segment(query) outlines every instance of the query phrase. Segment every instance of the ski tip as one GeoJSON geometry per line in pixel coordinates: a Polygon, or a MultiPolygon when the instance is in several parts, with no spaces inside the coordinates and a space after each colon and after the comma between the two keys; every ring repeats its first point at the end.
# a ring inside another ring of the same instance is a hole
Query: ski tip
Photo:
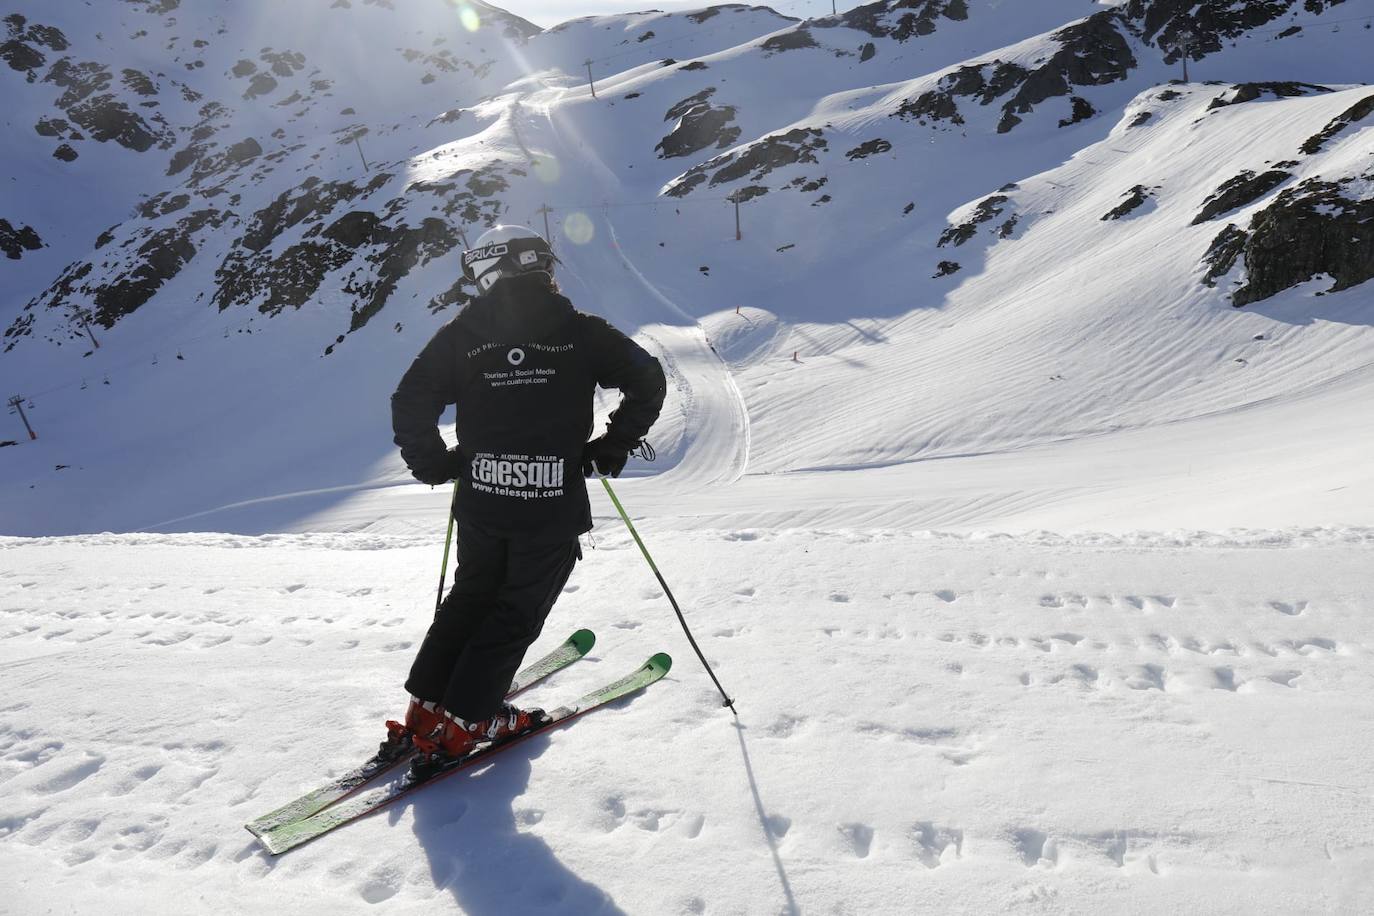
{"type": "Polygon", "coordinates": [[[583,628],[576,631],[568,640],[577,650],[582,655],[586,655],[594,645],[596,641],[596,637],[592,630],[583,628]]]}
{"type": "Polygon", "coordinates": [[[671,657],[666,653],[657,653],[648,659],[647,666],[665,675],[671,669],[672,663],[671,657]]]}
{"type": "Polygon", "coordinates": [[[255,828],[252,824],[243,825],[257,840],[264,851],[273,856],[279,855],[282,850],[278,848],[270,831],[263,830],[255,828]]]}

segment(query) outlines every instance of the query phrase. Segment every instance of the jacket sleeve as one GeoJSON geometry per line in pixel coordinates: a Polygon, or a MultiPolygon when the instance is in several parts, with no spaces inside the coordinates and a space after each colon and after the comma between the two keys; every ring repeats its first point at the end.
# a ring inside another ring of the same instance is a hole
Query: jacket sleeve
{"type": "Polygon", "coordinates": [[[611,413],[605,437],[608,443],[627,450],[633,449],[647,433],[659,416],[666,394],[666,379],[660,362],[627,336],[602,319],[587,315],[586,336],[593,358],[593,365],[597,383],[602,387],[619,389],[623,395],[619,406],[611,413]]]}
{"type": "Polygon", "coordinates": [[[450,324],[440,329],[411,364],[391,397],[391,406],[394,443],[400,447],[402,459],[415,477],[425,482],[452,480],[456,468],[438,429],[439,420],[446,406],[456,403],[453,362],[455,353],[450,324]]]}

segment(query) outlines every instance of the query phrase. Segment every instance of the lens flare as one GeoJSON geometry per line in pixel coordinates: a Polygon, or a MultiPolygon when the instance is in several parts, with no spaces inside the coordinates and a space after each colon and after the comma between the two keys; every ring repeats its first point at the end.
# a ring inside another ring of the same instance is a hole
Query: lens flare
{"type": "Polygon", "coordinates": [[[566,237],[575,244],[582,245],[591,242],[595,234],[595,229],[591,219],[583,212],[573,212],[564,220],[563,231],[566,237]]]}
{"type": "Polygon", "coordinates": [[[460,8],[459,17],[461,25],[470,32],[475,32],[479,30],[481,24],[479,15],[472,7],[464,5],[460,8]]]}

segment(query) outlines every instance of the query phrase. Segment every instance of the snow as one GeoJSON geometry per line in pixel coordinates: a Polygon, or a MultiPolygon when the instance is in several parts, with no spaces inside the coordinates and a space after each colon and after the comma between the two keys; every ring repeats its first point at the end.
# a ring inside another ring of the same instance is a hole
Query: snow
{"type": "Polygon", "coordinates": [[[429,539],[359,535],[132,535],[5,541],[0,547],[0,603],[8,608],[0,651],[8,687],[0,718],[8,910],[138,911],[349,910],[368,902],[469,912],[906,912],[912,905],[948,912],[1054,911],[1357,912],[1369,901],[1371,788],[1369,666],[1368,568],[1374,529],[1284,529],[1235,535],[1023,536],[784,528],[668,530],[646,518],[643,533],[741,714],[737,727],[693,658],[656,584],[624,531],[602,528],[534,651],[543,651],[583,624],[600,636],[591,656],[535,690],[531,700],[556,704],[666,648],[677,660],[670,677],[638,698],[508,752],[495,764],[274,860],[239,826],[352,763],[391,713],[431,598],[438,547],[429,539]]]}
{"type": "MultiPolygon", "coordinates": [[[[554,706],[666,649],[676,661],[666,682],[281,858],[268,857],[240,826],[359,761],[402,708],[401,684],[433,604],[449,492],[414,483],[391,447],[385,396],[442,319],[423,304],[453,281],[454,257],[413,269],[376,320],[321,357],[350,321],[345,267],[304,307],[275,317],[207,304],[219,256],[198,258],[86,357],[33,340],[3,356],[3,389],[33,395],[39,440],[0,449],[0,532],[0,579],[0,858],[5,912],[361,911],[371,905],[465,913],[1364,913],[1374,908],[1372,673],[1374,533],[1372,302],[1368,284],[1332,294],[1326,275],[1239,310],[1224,298],[1244,267],[1204,287],[1201,255],[1228,221],[1243,226],[1273,195],[1194,227],[1192,218],[1224,180],[1293,159],[1291,182],[1344,179],[1352,201],[1367,193],[1371,127],[1346,129],[1308,157],[1297,147],[1368,93],[1367,31],[1299,10],[1302,34],[1249,36],[1191,66],[1202,83],[1160,85],[1176,71],[1143,44],[1129,81],[1076,89],[1099,115],[1061,129],[1068,102],[1053,98],[1002,137],[995,108],[960,99],[965,125],[901,120],[892,113],[962,64],[1042,56],[1054,30],[1105,5],[1069,0],[1017,5],[969,0],[970,16],[856,62],[866,32],[814,25],[817,47],[769,54],[761,45],[807,9],[736,6],[698,24],[677,8],[575,20],[518,44],[448,31],[457,56],[496,62],[483,80],[427,85],[397,52],[440,23],[354,2],[361,19],[237,21],[210,49],[212,74],[265,44],[302,48],[338,85],[292,132],[305,146],[279,164],[348,181],[365,177],[332,131],[367,122],[366,154],[397,174],[380,198],[492,163],[528,171],[503,195],[504,213],[521,222],[549,203],[563,286],[575,303],[634,333],[666,365],[670,397],[650,438],[660,454],[614,483],[741,715],[722,710],[653,577],[603,495],[593,487],[594,534],[532,657],[584,625],[599,634],[593,655],[537,688],[530,701],[554,706]],[[771,191],[744,204],[738,242],[726,184],[673,199],[659,193],[695,165],[799,126],[825,131],[819,162],[782,167],[760,179],[771,191]],[[666,109],[711,86],[711,104],[737,106],[738,139],[679,159],[657,158],[666,109]],[[1238,80],[1322,81],[1333,92],[1208,108],[1238,80]],[[937,240],[998,192],[1006,209],[958,247],[937,240]],[[386,52],[355,73],[332,45],[375,32],[386,52]],[[1101,220],[1137,184],[1150,190],[1149,203],[1119,221],[1101,220]],[[829,203],[785,185],[824,176],[829,203]],[[878,138],[892,150],[850,161],[844,153],[878,138]],[[581,67],[597,60],[595,100],[581,67]],[[931,279],[945,258],[962,271],[931,279]]],[[[74,173],[51,163],[26,111],[1,141],[23,187],[0,215],[48,219],[50,188],[65,180],[72,218],[6,277],[5,322],[162,176],[160,163],[86,143],[74,173]]],[[[107,33],[153,71],[180,28],[156,16],[151,48],[102,17],[48,14],[78,43],[107,33]]],[[[246,215],[291,186],[241,181],[246,215]]],[[[1342,21],[1374,12],[1352,0],[1329,11],[1342,21]]],[[[303,225],[272,241],[279,250],[304,238],[303,225]]]]}

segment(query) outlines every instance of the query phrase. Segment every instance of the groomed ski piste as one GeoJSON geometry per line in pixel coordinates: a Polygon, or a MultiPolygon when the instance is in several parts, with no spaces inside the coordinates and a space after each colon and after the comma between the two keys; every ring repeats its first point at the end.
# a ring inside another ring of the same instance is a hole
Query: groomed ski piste
{"type": "MultiPolygon", "coordinates": [[[[457,103],[396,62],[372,77],[417,86],[413,124],[359,90],[368,157],[402,189],[496,162],[528,171],[501,196],[505,212],[542,229],[536,206],[553,204],[561,285],[576,305],[606,316],[661,358],[671,381],[651,463],[635,461],[615,486],[740,714],[732,717],[692,653],[658,584],[598,485],[591,488],[597,527],[530,660],[584,626],[597,633],[592,652],[521,698],[553,709],[666,650],[675,661],[664,681],[276,858],[242,826],[364,761],[405,703],[400,686],[433,610],[449,491],[412,482],[390,445],[386,399],[409,360],[450,313],[423,307],[457,277],[456,252],[415,265],[375,321],[349,334],[348,266],[327,275],[311,303],[274,317],[196,302],[240,228],[196,238],[202,250],[140,310],[121,318],[90,357],[28,339],[0,358],[6,388],[34,384],[37,440],[0,450],[0,532],[0,597],[0,913],[450,912],[476,914],[1365,913],[1374,908],[1374,463],[1374,291],[1320,276],[1237,310],[1224,295],[1250,279],[1239,265],[1203,284],[1203,254],[1227,222],[1244,227],[1281,189],[1194,226],[1199,209],[1231,176],[1273,168],[1341,184],[1351,201],[1371,197],[1372,116],[1300,154],[1304,143],[1369,96],[1367,1],[1291,13],[1301,35],[1249,34],[1190,65],[1221,84],[1167,82],[1179,68],[1140,44],[1131,78],[1082,90],[1097,116],[1060,129],[1069,102],[998,135],[997,108],[960,101],[964,125],[892,117],[967,61],[1041,59],[1055,29],[1113,4],[1040,2],[1015,10],[969,0],[967,20],[938,19],[933,36],[879,40],[869,69],[831,52],[872,40],[849,27],[811,27],[817,47],[786,48],[799,23],[763,7],[578,19],[517,46],[475,33],[498,63],[457,103]],[[830,148],[761,178],[773,190],[744,203],[739,243],[729,203],[702,204],[754,179],[665,195],[690,167],[773,134],[822,129],[830,148]],[[738,140],[676,160],[655,155],[666,109],[712,85],[709,104],[737,106],[738,140]],[[1293,80],[1327,88],[1216,106],[1243,81],[1293,80]],[[587,57],[617,61],[590,92],[580,68],[587,57]],[[781,186],[825,175],[825,201],[781,186]],[[1146,200],[1119,218],[1103,219],[1139,186],[1146,200]],[[844,156],[880,138],[891,152],[844,156]]],[[[116,23],[9,2],[32,20],[57,22],[76,46],[143,28],[186,49],[202,11],[126,9],[116,23]]],[[[13,273],[33,297],[136,200],[97,199],[13,273]]],[[[37,226],[59,167],[27,152],[28,137],[6,136],[6,161],[36,162],[8,214],[37,226]]],[[[306,148],[276,165],[366,181],[323,124],[319,167],[306,148]]],[[[150,181],[164,168],[87,143],[79,160],[150,181]]],[[[271,39],[319,59],[306,16],[271,39]]],[[[345,14],[388,36],[396,11],[357,3],[345,14]]],[[[241,180],[247,216],[291,186],[241,180]]],[[[214,20],[254,54],[267,27],[214,20]]],[[[211,42],[216,79],[239,55],[211,42]]],[[[275,253],[302,241],[304,226],[284,230],[275,253]]]]}

